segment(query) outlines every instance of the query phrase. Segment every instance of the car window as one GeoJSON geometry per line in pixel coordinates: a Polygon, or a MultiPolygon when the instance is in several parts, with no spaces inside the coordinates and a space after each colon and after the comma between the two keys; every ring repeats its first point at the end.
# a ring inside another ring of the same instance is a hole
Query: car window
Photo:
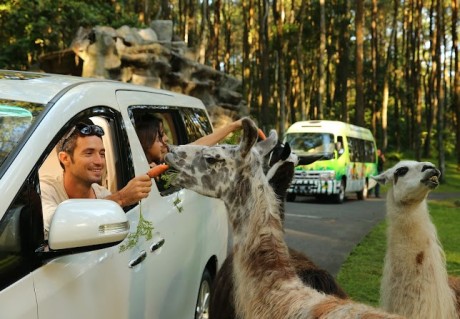
{"type": "MultiPolygon", "coordinates": [[[[146,119],[154,117],[161,120],[163,124],[164,131],[168,138],[168,144],[174,145],[178,145],[190,143],[201,137],[206,135],[212,132],[212,128],[205,110],[197,108],[181,108],[169,106],[149,105],[133,105],[128,108],[128,112],[135,128],[136,128],[136,123],[140,123],[146,119]]],[[[181,189],[177,187],[171,187],[170,180],[172,175],[170,171],[158,177],[155,181],[160,192],[164,196],[181,189]]]]}
{"type": "MultiPolygon", "coordinates": [[[[108,189],[113,193],[118,190],[117,181],[115,163],[117,161],[114,150],[114,143],[113,132],[109,124],[108,120],[103,117],[94,116],[90,118],[93,123],[102,127],[105,133],[102,137],[106,153],[106,166],[103,174],[102,185],[108,189]]],[[[58,152],[55,145],[52,151],[48,154],[46,159],[40,168],[39,173],[41,178],[46,177],[57,177],[58,175],[62,175],[63,170],[59,163],[58,156],[58,152]]]]}
{"type": "Polygon", "coordinates": [[[0,135],[0,169],[8,156],[13,152],[29,128],[41,112],[44,110],[45,106],[41,104],[10,100],[0,99],[0,125],[2,132],[0,135]]]}
{"type": "MultiPolygon", "coordinates": [[[[60,139],[64,136],[78,123],[90,119],[94,124],[102,127],[104,131],[102,138],[105,150],[105,167],[100,185],[107,189],[111,194],[124,187],[134,176],[134,170],[130,148],[126,132],[122,123],[121,115],[108,108],[100,106],[86,111],[78,115],[66,124],[55,138],[50,146],[52,150],[46,155],[46,159],[40,167],[39,172],[39,176],[42,187],[55,184],[57,179],[63,174],[63,169],[59,162],[56,147],[60,139]]],[[[46,210],[53,211],[52,206],[43,205],[45,208],[45,225],[48,225],[50,221],[46,221],[46,210]]],[[[129,210],[134,206],[124,207],[125,212],[129,210]]]]}
{"type": "Polygon", "coordinates": [[[43,242],[43,231],[40,200],[35,183],[29,182],[33,179],[28,179],[24,184],[0,221],[0,290],[4,289],[21,278],[29,273],[34,269],[39,266],[38,260],[35,256],[35,250],[39,248],[43,242]]]}
{"type": "Polygon", "coordinates": [[[192,108],[182,108],[181,113],[184,123],[187,135],[188,141],[189,143],[193,142],[202,137],[211,133],[212,133],[212,128],[211,124],[208,119],[208,117],[204,109],[192,108]]]}

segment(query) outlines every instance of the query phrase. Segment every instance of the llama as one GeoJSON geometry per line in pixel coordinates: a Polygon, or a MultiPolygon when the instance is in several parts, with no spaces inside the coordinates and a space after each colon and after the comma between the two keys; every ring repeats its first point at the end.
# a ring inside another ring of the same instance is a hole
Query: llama
{"type": "MultiPolygon", "coordinates": [[[[289,144],[283,144],[278,142],[274,148],[270,151],[267,163],[268,167],[267,178],[277,197],[280,201],[280,213],[281,221],[284,222],[284,201],[287,190],[294,174],[294,169],[298,161],[297,156],[291,152],[289,144]]],[[[236,318],[234,303],[233,266],[233,252],[231,252],[222,265],[217,274],[213,283],[212,292],[209,301],[209,318],[228,319],[236,318]]],[[[289,247],[289,254],[291,263],[295,269],[297,274],[305,284],[310,286],[315,289],[322,292],[335,295],[341,298],[346,298],[347,296],[331,274],[315,265],[306,255],[289,247]]]]}
{"type": "Polygon", "coordinates": [[[436,229],[430,218],[426,199],[429,192],[438,186],[440,173],[430,162],[402,161],[380,175],[373,177],[376,181],[382,184],[391,183],[392,185],[387,194],[386,205],[388,226],[387,233],[387,248],[381,285],[381,307],[387,311],[403,315],[409,318],[458,318],[457,302],[454,298],[453,290],[449,287],[444,254],[440,243],[438,239],[436,229]]]}
{"type": "MultiPolygon", "coordinates": [[[[179,172],[173,183],[197,192],[205,196],[222,199],[226,206],[229,220],[233,230],[233,254],[235,297],[235,310],[238,317],[246,319],[265,318],[281,319],[346,318],[402,318],[397,315],[388,314],[372,307],[320,293],[312,288],[304,285],[295,272],[290,260],[279,213],[280,205],[262,170],[262,156],[253,146],[257,139],[257,128],[252,120],[245,118],[243,122],[243,135],[239,146],[225,145],[211,146],[183,145],[171,148],[165,161],[179,172]]],[[[275,141],[266,147],[273,148],[275,141]]]]}

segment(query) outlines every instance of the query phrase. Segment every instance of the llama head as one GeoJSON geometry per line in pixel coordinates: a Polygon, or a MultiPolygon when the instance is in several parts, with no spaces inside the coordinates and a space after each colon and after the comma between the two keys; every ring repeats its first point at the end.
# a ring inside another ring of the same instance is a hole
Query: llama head
{"type": "Polygon", "coordinates": [[[286,196],[286,192],[292,181],[294,174],[295,167],[298,163],[298,156],[291,152],[291,149],[289,143],[283,144],[278,142],[271,152],[268,154],[267,159],[268,170],[266,173],[267,180],[274,191],[276,196],[280,203],[280,217],[282,222],[284,223],[284,200],[286,196]]]}
{"type": "Polygon", "coordinates": [[[266,172],[266,176],[270,184],[274,190],[279,199],[283,200],[287,189],[291,183],[294,173],[295,166],[298,164],[298,159],[297,155],[291,152],[290,145],[287,143],[285,144],[278,142],[272,150],[267,156],[267,162],[266,164],[268,167],[266,172]]]}
{"type": "Polygon", "coordinates": [[[264,178],[262,170],[262,157],[269,153],[273,148],[277,141],[277,136],[276,131],[272,131],[266,140],[257,144],[257,147],[253,147],[257,141],[257,128],[253,121],[248,118],[244,118],[242,124],[243,132],[241,141],[239,145],[220,145],[212,146],[184,145],[171,147],[169,152],[165,158],[166,163],[178,171],[177,175],[172,183],[175,185],[181,186],[206,196],[223,199],[224,201],[241,200],[251,195],[248,188],[250,180],[255,177],[254,175],[260,171],[261,177],[264,178]]]}
{"type": "Polygon", "coordinates": [[[378,183],[383,184],[392,183],[392,187],[389,192],[389,196],[392,196],[393,201],[397,204],[405,205],[420,202],[424,200],[429,192],[434,189],[439,185],[439,178],[441,173],[431,162],[401,161],[393,167],[379,175],[373,177],[378,183]]]}

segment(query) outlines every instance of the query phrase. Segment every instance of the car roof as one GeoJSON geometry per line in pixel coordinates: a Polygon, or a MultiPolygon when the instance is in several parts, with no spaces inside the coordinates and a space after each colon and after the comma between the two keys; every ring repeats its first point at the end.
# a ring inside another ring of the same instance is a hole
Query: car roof
{"type": "Polygon", "coordinates": [[[188,99],[196,99],[189,96],[164,90],[138,85],[130,84],[118,81],[103,79],[87,78],[57,74],[33,72],[6,70],[0,69],[0,86],[1,98],[6,99],[29,102],[43,104],[47,104],[55,98],[62,92],[66,91],[77,85],[88,83],[114,83],[114,89],[139,90],[170,95],[178,95],[186,97],[188,99]]]}
{"type": "Polygon", "coordinates": [[[61,75],[27,72],[20,71],[0,70],[0,90],[2,93],[2,97],[7,99],[31,102],[43,104],[47,104],[52,98],[67,87],[75,85],[77,83],[88,81],[88,79],[61,75]],[[20,80],[21,84],[17,85],[20,80]]]}

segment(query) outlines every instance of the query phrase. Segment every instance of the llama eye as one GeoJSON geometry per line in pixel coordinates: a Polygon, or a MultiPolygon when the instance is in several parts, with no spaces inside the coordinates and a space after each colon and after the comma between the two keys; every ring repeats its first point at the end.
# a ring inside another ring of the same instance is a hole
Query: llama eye
{"type": "Polygon", "coordinates": [[[218,162],[218,159],[217,159],[213,157],[205,157],[205,159],[206,163],[212,165],[218,162]]]}
{"type": "Polygon", "coordinates": [[[400,177],[405,175],[408,171],[409,170],[408,167],[402,167],[400,168],[399,168],[395,171],[394,175],[400,177]]]}

